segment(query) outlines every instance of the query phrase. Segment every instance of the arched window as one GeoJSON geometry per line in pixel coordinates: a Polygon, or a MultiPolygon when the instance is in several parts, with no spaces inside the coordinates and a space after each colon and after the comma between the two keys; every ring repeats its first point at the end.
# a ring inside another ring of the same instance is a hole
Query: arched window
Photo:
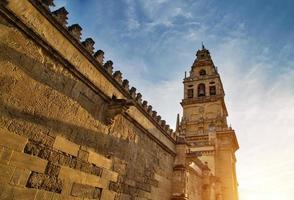
{"type": "Polygon", "coordinates": [[[198,85],[198,97],[205,96],[205,84],[202,83],[198,85]]]}
{"type": "Polygon", "coordinates": [[[203,69],[199,71],[199,75],[202,76],[206,75],[206,71],[203,69]]]}
{"type": "Polygon", "coordinates": [[[209,87],[210,95],[216,95],[216,87],[215,86],[211,86],[209,87]]]}

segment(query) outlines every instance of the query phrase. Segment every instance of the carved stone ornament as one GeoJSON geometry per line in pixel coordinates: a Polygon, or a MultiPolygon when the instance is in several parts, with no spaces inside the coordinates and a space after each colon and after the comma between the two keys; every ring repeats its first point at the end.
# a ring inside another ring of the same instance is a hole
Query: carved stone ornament
{"type": "Polygon", "coordinates": [[[104,121],[106,125],[111,125],[114,121],[114,119],[116,116],[125,112],[129,109],[130,106],[134,106],[134,104],[133,100],[127,99],[118,99],[115,97],[113,97],[111,101],[106,107],[104,114],[104,121]]]}

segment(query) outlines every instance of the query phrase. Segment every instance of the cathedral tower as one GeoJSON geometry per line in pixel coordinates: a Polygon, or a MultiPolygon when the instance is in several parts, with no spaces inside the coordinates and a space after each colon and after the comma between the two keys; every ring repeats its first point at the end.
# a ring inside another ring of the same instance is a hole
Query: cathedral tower
{"type": "Polygon", "coordinates": [[[184,97],[181,103],[183,110],[183,116],[181,122],[178,122],[177,128],[180,136],[184,137],[188,145],[188,152],[198,156],[200,160],[208,165],[214,177],[214,182],[211,186],[216,199],[229,200],[238,200],[237,182],[235,168],[236,159],[235,156],[235,151],[239,148],[238,145],[234,130],[230,127],[228,127],[227,120],[228,113],[226,107],[224,99],[224,91],[220,76],[211,58],[209,51],[202,45],[202,49],[197,51],[195,60],[191,68],[189,75],[184,77],[184,97]]]}

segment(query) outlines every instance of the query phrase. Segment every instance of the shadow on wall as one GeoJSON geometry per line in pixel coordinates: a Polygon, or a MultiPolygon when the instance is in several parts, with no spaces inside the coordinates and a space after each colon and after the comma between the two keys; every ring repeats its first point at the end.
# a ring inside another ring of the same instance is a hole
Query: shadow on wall
{"type": "MultiPolygon", "coordinates": [[[[97,132],[85,127],[75,125],[74,123],[69,123],[42,115],[35,113],[31,113],[14,106],[9,105],[0,95],[0,125],[5,126],[11,131],[19,134],[31,138],[40,133],[47,134],[51,133],[63,135],[70,140],[75,143],[95,149],[99,153],[105,155],[112,155],[121,159],[129,163],[129,174],[138,173],[133,170],[138,163],[148,168],[157,168],[165,163],[158,158],[161,148],[144,133],[131,122],[126,119],[120,120],[118,125],[114,131],[118,133],[122,131],[122,126],[127,126],[126,123],[131,124],[133,127],[131,134],[141,137],[139,143],[109,134],[110,128],[106,134],[97,127],[97,132]]],[[[53,61],[41,63],[23,53],[16,50],[0,42],[0,60],[6,61],[14,65],[28,76],[42,85],[46,85],[71,99],[75,101],[89,113],[93,116],[95,112],[105,104],[105,101],[79,80],[74,80],[74,78],[68,77],[54,71],[53,61]]],[[[0,83],[0,93],[4,90],[0,83]]],[[[63,113],[63,110],[58,111],[63,113]]]]}
{"type": "MultiPolygon", "coordinates": [[[[107,135],[97,128],[97,132],[90,129],[51,118],[34,113],[33,114],[7,104],[1,96],[0,94],[0,109],[1,121],[4,117],[10,120],[7,126],[12,131],[30,138],[40,130],[45,133],[51,132],[56,134],[62,134],[75,143],[93,148],[98,152],[105,155],[113,154],[118,157],[127,161],[129,160],[133,160],[136,153],[137,146],[134,142],[130,142],[121,138],[115,137],[111,135],[107,135]],[[122,146],[124,146],[124,152],[120,151],[122,146]]],[[[11,63],[16,66],[28,76],[41,84],[44,84],[75,101],[93,116],[97,109],[102,107],[105,102],[96,94],[80,81],[60,74],[53,71],[53,64],[47,61],[43,64],[12,48],[0,42],[0,59],[11,63]]],[[[0,83],[0,93],[5,93],[2,88],[0,83]]],[[[63,113],[63,110],[58,111],[63,113]]]]}
{"type": "MultiPolygon", "coordinates": [[[[95,118],[101,120],[102,112],[105,102],[98,94],[93,92],[87,85],[78,80],[71,78],[60,73],[56,74],[56,67],[54,62],[59,63],[56,61],[52,61],[48,59],[49,55],[44,55],[44,64],[30,57],[25,54],[14,49],[0,42],[0,59],[11,63],[15,65],[20,69],[27,75],[39,83],[44,84],[68,97],[77,102],[85,109],[95,118]]],[[[38,56],[42,56],[40,52],[38,56]]]]}

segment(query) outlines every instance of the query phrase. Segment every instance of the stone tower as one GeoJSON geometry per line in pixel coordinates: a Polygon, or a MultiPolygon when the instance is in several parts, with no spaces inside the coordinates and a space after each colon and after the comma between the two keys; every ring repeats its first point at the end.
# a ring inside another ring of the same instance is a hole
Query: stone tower
{"type": "Polygon", "coordinates": [[[183,116],[181,122],[178,121],[177,126],[178,134],[185,139],[188,145],[188,153],[197,156],[202,162],[207,164],[214,178],[210,182],[211,198],[209,199],[238,200],[238,195],[237,182],[235,166],[236,161],[235,152],[239,147],[234,130],[230,127],[228,127],[227,120],[228,113],[226,107],[224,99],[224,91],[220,76],[211,58],[209,51],[202,44],[202,49],[197,51],[195,60],[191,68],[189,75],[184,77],[184,97],[181,103],[183,110],[183,116]]]}

